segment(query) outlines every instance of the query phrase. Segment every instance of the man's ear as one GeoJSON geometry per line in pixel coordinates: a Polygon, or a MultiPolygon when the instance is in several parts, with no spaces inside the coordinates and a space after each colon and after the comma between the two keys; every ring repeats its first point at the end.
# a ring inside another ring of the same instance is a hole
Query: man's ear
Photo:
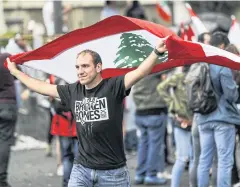
{"type": "Polygon", "coordinates": [[[225,45],[224,44],[220,44],[219,47],[221,49],[225,49],[225,45]]]}
{"type": "Polygon", "coordinates": [[[98,73],[100,73],[102,70],[102,64],[100,63],[98,63],[96,68],[98,73]]]}

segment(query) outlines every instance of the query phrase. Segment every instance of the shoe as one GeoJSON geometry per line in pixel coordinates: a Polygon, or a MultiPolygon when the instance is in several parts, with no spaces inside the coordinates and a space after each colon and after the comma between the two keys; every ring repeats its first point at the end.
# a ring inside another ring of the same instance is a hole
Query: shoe
{"type": "Polygon", "coordinates": [[[233,187],[240,187],[240,182],[235,184],[234,183],[233,187]]]}
{"type": "Polygon", "coordinates": [[[63,165],[59,165],[57,168],[57,176],[63,176],[63,165]]]}
{"type": "Polygon", "coordinates": [[[171,179],[172,178],[171,174],[166,171],[162,172],[158,172],[157,174],[157,177],[160,178],[171,179]]]}
{"type": "Polygon", "coordinates": [[[167,183],[167,179],[161,178],[159,178],[155,176],[153,177],[145,177],[144,182],[146,185],[163,185],[167,183]]]}
{"type": "Polygon", "coordinates": [[[46,157],[52,157],[52,150],[51,145],[48,144],[46,148],[46,157]]]}
{"type": "Polygon", "coordinates": [[[145,184],[144,183],[144,177],[140,176],[135,176],[135,183],[134,181],[135,185],[145,184]]]}

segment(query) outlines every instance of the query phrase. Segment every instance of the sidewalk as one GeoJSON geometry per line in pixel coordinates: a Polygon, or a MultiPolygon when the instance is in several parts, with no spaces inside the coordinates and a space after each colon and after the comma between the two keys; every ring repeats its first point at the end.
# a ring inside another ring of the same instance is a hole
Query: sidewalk
{"type": "MultiPolygon", "coordinates": [[[[11,156],[9,172],[10,173],[9,178],[10,184],[14,187],[61,187],[61,177],[56,175],[56,155],[53,155],[53,157],[45,157],[45,153],[44,149],[35,150],[13,151],[11,156]]],[[[136,156],[127,155],[128,162],[128,166],[130,171],[132,182],[133,184],[134,172],[136,165],[136,156]]],[[[185,171],[183,181],[185,183],[181,186],[187,187],[187,175],[185,171]]],[[[166,187],[170,186],[170,180],[167,185],[162,187],[166,187]]],[[[168,171],[171,171],[171,168],[167,168],[168,171]]],[[[133,187],[137,187],[136,185],[132,185],[133,187]]],[[[145,187],[142,184],[141,187],[145,187]]]]}

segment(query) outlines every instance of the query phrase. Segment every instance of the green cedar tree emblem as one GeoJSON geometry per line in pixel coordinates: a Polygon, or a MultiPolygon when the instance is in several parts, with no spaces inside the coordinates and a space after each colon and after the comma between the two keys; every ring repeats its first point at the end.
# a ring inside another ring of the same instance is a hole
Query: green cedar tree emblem
{"type": "MultiPolygon", "coordinates": [[[[150,54],[153,50],[153,48],[150,43],[146,40],[140,35],[135,34],[131,33],[123,33],[120,38],[121,42],[118,48],[118,51],[116,55],[117,56],[115,60],[114,61],[115,66],[118,68],[129,68],[139,66],[150,54]]],[[[159,58],[159,62],[163,62],[167,57],[167,55],[164,55],[164,57],[159,58]]]]}

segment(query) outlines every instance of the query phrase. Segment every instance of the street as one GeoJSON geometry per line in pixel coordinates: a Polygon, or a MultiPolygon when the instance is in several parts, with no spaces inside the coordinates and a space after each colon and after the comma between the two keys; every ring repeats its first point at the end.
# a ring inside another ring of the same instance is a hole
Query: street
{"type": "MultiPolygon", "coordinates": [[[[61,177],[57,176],[56,173],[57,166],[56,163],[56,155],[53,155],[53,157],[45,157],[45,149],[36,149],[38,150],[30,149],[32,150],[13,151],[11,157],[9,172],[10,176],[9,177],[10,184],[14,187],[26,187],[30,186],[37,187],[61,187],[61,177]]],[[[128,162],[128,166],[130,171],[132,182],[133,184],[134,172],[136,165],[136,156],[127,155],[128,162]]],[[[185,171],[183,179],[184,183],[182,186],[187,187],[187,175],[185,171]]],[[[169,183],[163,187],[170,186],[170,180],[169,183]]],[[[168,166],[167,170],[169,171],[172,169],[168,166]]],[[[133,187],[137,187],[136,185],[132,185],[133,187]]]]}

